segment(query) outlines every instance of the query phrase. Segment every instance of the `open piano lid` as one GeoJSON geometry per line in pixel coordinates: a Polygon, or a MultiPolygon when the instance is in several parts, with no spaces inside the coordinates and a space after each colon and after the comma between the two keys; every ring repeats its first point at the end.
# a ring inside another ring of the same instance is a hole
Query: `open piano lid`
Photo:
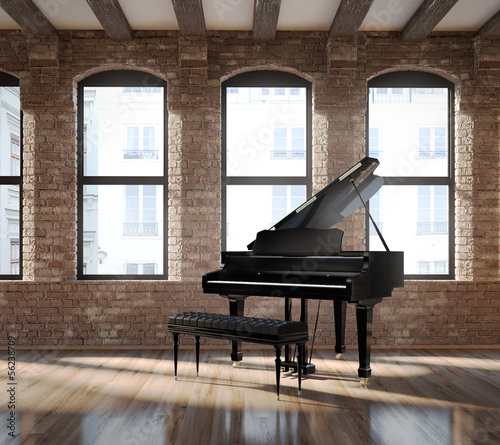
{"type": "MultiPolygon", "coordinates": [[[[349,215],[364,204],[359,198],[358,191],[365,203],[383,186],[384,178],[372,174],[378,166],[380,162],[376,158],[365,157],[351,168],[269,229],[269,231],[304,228],[317,229],[328,229],[349,215]]],[[[249,250],[253,248],[254,241],[248,245],[249,250]]]]}

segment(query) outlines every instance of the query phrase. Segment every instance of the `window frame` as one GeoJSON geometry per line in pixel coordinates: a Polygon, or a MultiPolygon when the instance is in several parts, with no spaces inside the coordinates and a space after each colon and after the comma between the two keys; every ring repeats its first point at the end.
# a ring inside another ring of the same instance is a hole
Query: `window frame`
{"type": "MultiPolygon", "coordinates": [[[[455,173],[454,169],[455,151],[455,128],[454,124],[455,118],[455,87],[452,82],[436,74],[420,71],[398,71],[384,74],[371,79],[367,83],[367,91],[366,132],[368,136],[370,128],[370,88],[446,88],[448,92],[448,151],[447,176],[424,176],[410,177],[400,176],[394,177],[384,176],[385,183],[392,186],[417,186],[421,185],[438,186],[446,186],[448,190],[448,273],[442,274],[405,274],[405,280],[455,280],[455,173]]],[[[366,234],[367,246],[369,250],[369,216],[366,214],[366,234]]],[[[366,138],[366,153],[369,154],[369,138],[366,138]]]]}
{"type": "MultiPolygon", "coordinates": [[[[17,186],[19,189],[19,230],[18,235],[19,257],[17,258],[19,273],[0,274],[0,280],[23,280],[23,193],[23,117],[22,106],[21,104],[19,115],[19,175],[0,176],[0,186],[17,186]]],[[[0,87],[20,87],[19,79],[12,75],[4,72],[0,72],[0,87]]],[[[11,254],[11,244],[13,240],[9,238],[9,249],[8,247],[9,257],[11,254]]],[[[12,273],[12,257],[9,261],[10,263],[9,269],[12,273]]],[[[12,149],[12,141],[9,145],[9,153],[12,149]]],[[[12,165],[12,162],[9,162],[9,169],[12,165]]]]}
{"type": "MultiPolygon", "coordinates": [[[[221,237],[221,250],[226,252],[227,232],[227,185],[301,185],[306,187],[306,198],[311,197],[312,184],[312,83],[294,74],[282,71],[260,70],[235,75],[221,83],[221,115],[222,125],[221,152],[222,210],[221,220],[222,224],[221,237]],[[305,136],[306,166],[306,174],[302,176],[227,176],[227,168],[227,93],[229,89],[241,87],[270,88],[306,88],[306,132],[305,136]]],[[[249,239],[249,243],[253,240],[249,239]]]]}
{"type": "Polygon", "coordinates": [[[78,161],[78,201],[77,210],[78,214],[77,237],[77,280],[164,280],[168,279],[168,182],[168,169],[167,146],[168,136],[167,93],[167,85],[166,81],[152,74],[141,71],[127,70],[119,70],[117,71],[106,71],[87,77],[78,83],[78,115],[77,120],[78,124],[77,135],[78,161]],[[83,221],[84,203],[84,189],[86,185],[155,185],[163,187],[163,244],[162,248],[163,256],[163,274],[158,274],[86,274],[84,269],[84,225],[83,221]],[[163,121],[163,142],[158,140],[158,148],[163,150],[164,167],[162,176],[89,176],[84,174],[84,138],[85,134],[84,121],[84,87],[154,87],[156,86],[163,87],[163,100],[164,106],[163,121]]]}

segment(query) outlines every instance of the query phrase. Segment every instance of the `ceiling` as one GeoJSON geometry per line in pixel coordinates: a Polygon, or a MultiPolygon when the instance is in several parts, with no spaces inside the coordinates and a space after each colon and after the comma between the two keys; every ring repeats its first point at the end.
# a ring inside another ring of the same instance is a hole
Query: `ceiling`
{"type": "Polygon", "coordinates": [[[250,30],[256,40],[272,40],[278,31],[286,30],[299,31],[329,31],[331,36],[350,36],[359,31],[398,31],[402,40],[422,40],[434,31],[468,31],[483,36],[500,37],[500,0],[21,0],[0,0],[0,29],[21,29],[28,35],[46,35],[62,30],[93,30],[104,29],[110,38],[120,40],[132,40],[135,30],[179,30],[182,35],[202,35],[211,30],[250,30]]]}

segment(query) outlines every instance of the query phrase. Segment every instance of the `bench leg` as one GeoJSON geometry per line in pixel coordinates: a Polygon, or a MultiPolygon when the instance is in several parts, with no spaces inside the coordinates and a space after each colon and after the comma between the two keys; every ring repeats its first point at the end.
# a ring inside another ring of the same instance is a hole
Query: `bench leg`
{"type": "Polygon", "coordinates": [[[276,365],[276,384],[277,400],[279,400],[279,388],[280,382],[281,362],[281,346],[279,345],[274,345],[276,353],[276,357],[275,361],[276,365]]]}
{"type": "Polygon", "coordinates": [[[177,374],[178,354],[178,343],[179,335],[178,333],[174,333],[173,335],[174,347],[174,377],[176,381],[177,379],[177,374]]]}
{"type": "Polygon", "coordinates": [[[196,358],[196,371],[197,377],[199,374],[199,364],[200,346],[200,336],[195,336],[195,340],[196,358]]]}

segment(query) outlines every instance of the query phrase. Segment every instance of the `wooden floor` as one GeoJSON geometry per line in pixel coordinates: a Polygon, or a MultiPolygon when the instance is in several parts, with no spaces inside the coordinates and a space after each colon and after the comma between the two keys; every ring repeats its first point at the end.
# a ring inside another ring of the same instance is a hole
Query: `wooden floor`
{"type": "Polygon", "coordinates": [[[172,353],[168,351],[80,351],[74,350],[16,351],[15,386],[8,379],[7,354],[0,355],[0,408],[2,412],[0,444],[72,444],[106,445],[169,444],[189,445],[220,444],[334,444],[455,445],[500,443],[500,350],[420,350],[398,351],[376,350],[372,352],[373,375],[366,388],[361,386],[357,377],[357,351],[347,351],[339,361],[332,350],[315,350],[313,360],[318,371],[303,380],[301,398],[297,394],[297,382],[294,376],[282,377],[280,401],[275,400],[274,349],[256,350],[245,349],[244,359],[239,368],[232,368],[227,351],[202,348],[200,376],[196,377],[193,349],[180,350],[179,379],[174,381],[172,353]],[[6,404],[15,402],[15,420],[9,422],[10,410],[6,404]],[[9,425],[15,428],[17,439],[9,437],[9,425]]]}

